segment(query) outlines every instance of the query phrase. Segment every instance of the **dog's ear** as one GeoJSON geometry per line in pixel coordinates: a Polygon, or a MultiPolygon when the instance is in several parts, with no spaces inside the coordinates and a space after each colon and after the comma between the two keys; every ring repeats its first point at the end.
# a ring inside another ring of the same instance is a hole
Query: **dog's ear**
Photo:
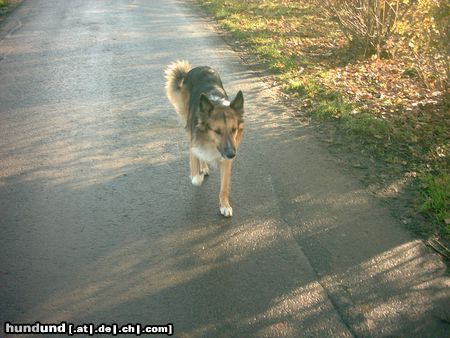
{"type": "Polygon", "coordinates": [[[236,111],[238,113],[242,115],[244,111],[244,99],[242,91],[240,90],[237,94],[233,101],[230,103],[230,107],[236,111]]]}
{"type": "Polygon", "coordinates": [[[213,111],[214,107],[214,106],[208,98],[203,92],[200,97],[200,104],[199,104],[201,112],[208,115],[213,111]]]}

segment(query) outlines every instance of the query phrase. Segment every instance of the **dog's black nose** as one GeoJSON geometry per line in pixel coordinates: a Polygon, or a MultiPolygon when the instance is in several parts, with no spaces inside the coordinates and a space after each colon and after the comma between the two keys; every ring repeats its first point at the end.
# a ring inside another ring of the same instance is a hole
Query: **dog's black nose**
{"type": "Polygon", "coordinates": [[[232,150],[228,151],[227,150],[226,154],[225,154],[228,159],[232,159],[236,156],[236,152],[232,150]]]}

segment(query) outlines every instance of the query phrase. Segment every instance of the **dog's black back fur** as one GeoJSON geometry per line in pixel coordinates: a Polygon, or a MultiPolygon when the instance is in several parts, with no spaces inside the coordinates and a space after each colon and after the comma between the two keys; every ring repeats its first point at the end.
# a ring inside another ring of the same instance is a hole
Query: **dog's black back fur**
{"type": "Polygon", "coordinates": [[[214,69],[208,66],[202,66],[191,69],[184,79],[183,85],[187,88],[190,93],[189,106],[189,114],[186,128],[194,128],[198,122],[198,114],[200,103],[200,97],[202,93],[206,94],[208,96],[215,96],[222,99],[228,100],[228,97],[223,87],[223,85],[219,75],[214,69]]]}

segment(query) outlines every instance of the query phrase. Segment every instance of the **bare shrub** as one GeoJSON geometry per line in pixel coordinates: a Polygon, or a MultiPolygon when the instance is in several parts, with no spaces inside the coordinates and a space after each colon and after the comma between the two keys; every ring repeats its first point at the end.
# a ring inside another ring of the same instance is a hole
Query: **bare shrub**
{"type": "Polygon", "coordinates": [[[364,53],[367,55],[375,54],[380,57],[383,53],[387,52],[386,43],[392,34],[392,30],[398,20],[401,20],[408,11],[411,6],[411,2],[399,0],[394,1],[382,0],[313,0],[313,2],[323,10],[326,16],[337,22],[342,31],[353,45],[364,48],[364,53]]]}
{"type": "Polygon", "coordinates": [[[449,68],[449,43],[450,39],[449,26],[449,7],[448,0],[310,0],[330,19],[335,21],[352,45],[363,50],[366,56],[375,55],[379,58],[388,56],[393,58],[400,57],[414,65],[414,70],[427,88],[440,90],[446,93],[448,86],[450,73],[449,68]]]}
{"type": "Polygon", "coordinates": [[[396,56],[409,59],[415,67],[415,70],[426,87],[430,89],[436,89],[445,93],[449,88],[450,66],[449,58],[450,42],[449,19],[449,5],[448,0],[418,0],[415,4],[412,11],[401,20],[399,20],[394,28],[394,34],[390,43],[390,51],[396,56]]]}

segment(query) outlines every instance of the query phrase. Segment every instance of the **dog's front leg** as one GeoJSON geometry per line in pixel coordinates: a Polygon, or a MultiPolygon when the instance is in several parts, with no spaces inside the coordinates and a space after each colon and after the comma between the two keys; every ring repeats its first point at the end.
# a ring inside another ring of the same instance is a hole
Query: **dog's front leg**
{"type": "Polygon", "coordinates": [[[204,175],[205,176],[209,176],[209,168],[207,162],[205,161],[200,160],[200,173],[204,175]]]}
{"type": "Polygon", "coordinates": [[[223,216],[228,217],[232,216],[232,212],[233,212],[232,208],[229,203],[230,179],[231,181],[232,160],[223,160],[219,162],[220,169],[221,183],[219,197],[220,205],[220,211],[223,216]]]}
{"type": "Polygon", "coordinates": [[[190,154],[190,170],[191,174],[190,176],[192,184],[196,186],[200,186],[202,183],[204,178],[204,174],[201,171],[200,164],[200,160],[193,153],[191,149],[190,154]]]}

